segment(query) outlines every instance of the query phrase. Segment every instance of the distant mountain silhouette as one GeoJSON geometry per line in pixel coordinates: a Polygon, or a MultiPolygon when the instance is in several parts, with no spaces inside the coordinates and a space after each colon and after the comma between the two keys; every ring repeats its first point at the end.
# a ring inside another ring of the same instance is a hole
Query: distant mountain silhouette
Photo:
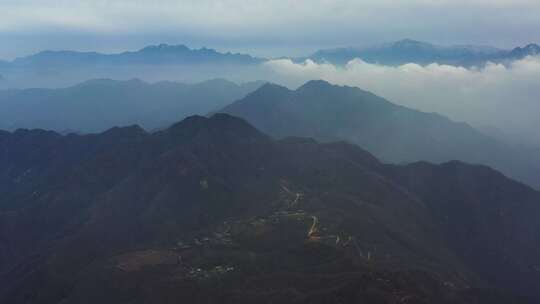
{"type": "Polygon", "coordinates": [[[184,45],[177,45],[159,44],[161,45],[148,46],[137,51],[133,51],[114,54],[105,54],[94,52],[62,51],[43,51],[33,55],[17,58],[9,64],[14,67],[56,67],[79,65],[146,65],[179,64],[183,65],[204,64],[255,64],[259,63],[263,60],[243,54],[221,53],[215,50],[206,48],[196,49],[191,49],[184,45]]]}
{"type": "Polygon", "coordinates": [[[453,160],[459,160],[492,166],[512,177],[525,182],[536,187],[540,187],[540,163],[536,157],[523,150],[509,146],[479,132],[466,124],[454,122],[443,116],[433,113],[426,113],[399,106],[373,94],[354,87],[335,86],[323,81],[310,81],[293,92],[285,87],[268,84],[244,98],[224,108],[221,112],[228,113],[245,119],[261,130],[278,138],[293,136],[311,137],[324,141],[345,140],[359,145],[383,160],[396,163],[425,160],[438,163],[453,160]]]}
{"type": "Polygon", "coordinates": [[[507,56],[511,59],[521,59],[527,56],[536,55],[540,55],[540,46],[536,44],[530,44],[522,48],[518,47],[512,50],[507,56]]]}
{"type": "Polygon", "coordinates": [[[261,81],[239,85],[229,81],[218,79],[196,84],[186,84],[171,82],[162,82],[151,84],[139,80],[121,81],[99,79],[88,81],[72,87],[61,89],[29,89],[0,91],[0,128],[12,130],[18,128],[40,128],[62,132],[74,131],[86,133],[103,131],[112,127],[138,124],[149,130],[164,127],[187,116],[198,114],[203,115],[211,111],[215,111],[237,99],[242,98],[262,85],[261,81]]]}
{"type": "MultiPolygon", "coordinates": [[[[60,69],[68,67],[72,69],[86,66],[101,67],[111,67],[137,65],[157,66],[162,65],[256,65],[264,62],[268,59],[244,54],[227,52],[222,53],[210,48],[192,49],[184,45],[177,45],[159,44],[145,47],[139,50],[112,54],[62,50],[58,51],[48,50],[31,55],[17,58],[12,61],[0,61],[0,70],[6,70],[11,72],[18,69],[60,69]]],[[[464,45],[445,46],[409,39],[404,39],[394,42],[364,47],[348,47],[329,49],[321,49],[308,56],[295,58],[296,62],[311,59],[317,62],[329,62],[334,64],[343,65],[356,58],[371,63],[387,65],[399,65],[409,63],[415,63],[423,65],[434,63],[466,66],[483,65],[489,61],[501,63],[506,63],[540,53],[540,46],[532,43],[525,46],[507,50],[488,46],[464,45]]]]}
{"type": "MultiPolygon", "coordinates": [[[[40,130],[0,133],[0,302],[5,303],[228,303],[377,303],[534,303],[510,295],[514,293],[538,297],[539,277],[540,193],[507,178],[492,169],[455,162],[436,165],[417,163],[406,166],[384,165],[364,150],[343,142],[320,144],[311,139],[292,138],[276,141],[242,120],[222,113],[209,118],[192,116],[160,132],[148,133],[137,127],[114,128],[98,135],[63,135],[40,130]]],[[[311,83],[301,90],[312,90],[326,84],[311,83]]],[[[262,91],[280,92],[267,85],[262,91]]]]}
{"type": "MultiPolygon", "coordinates": [[[[184,45],[175,45],[162,44],[148,46],[136,51],[129,51],[111,54],[63,50],[47,50],[31,55],[17,58],[11,61],[0,61],[0,71],[4,70],[10,73],[20,70],[36,69],[44,72],[48,69],[56,70],[66,68],[75,69],[85,67],[90,67],[147,66],[174,65],[194,66],[201,65],[256,65],[264,62],[268,59],[244,54],[227,52],[222,53],[210,48],[192,49],[184,45]]],[[[294,59],[299,62],[310,58],[317,62],[329,62],[334,64],[343,65],[356,58],[372,63],[387,65],[399,65],[409,63],[414,63],[425,65],[433,63],[468,66],[477,65],[484,65],[487,61],[506,63],[540,53],[540,46],[532,43],[524,47],[519,47],[509,50],[486,46],[464,45],[444,46],[408,39],[366,47],[348,47],[329,49],[322,49],[308,56],[294,59]]]]}
{"type": "Polygon", "coordinates": [[[464,66],[481,66],[490,61],[494,62],[507,63],[514,60],[522,59],[530,55],[535,55],[539,53],[540,46],[535,44],[531,44],[524,48],[516,48],[512,50],[504,50],[491,47],[479,46],[443,46],[407,39],[395,42],[363,48],[341,48],[320,50],[307,57],[297,59],[302,61],[309,58],[317,62],[329,62],[334,64],[343,65],[356,58],[371,63],[387,65],[400,65],[408,63],[413,63],[424,65],[434,63],[464,66]]]}
{"type": "MultiPolygon", "coordinates": [[[[210,48],[191,49],[184,45],[177,45],[159,44],[161,45],[148,46],[136,51],[130,51],[110,54],[64,50],[47,50],[31,55],[17,58],[9,62],[0,63],[0,73],[8,79],[3,87],[14,88],[57,88],[71,86],[89,79],[101,78],[124,79],[137,78],[153,82],[165,80],[181,80],[186,82],[201,81],[211,78],[228,78],[229,73],[246,73],[259,66],[264,60],[244,54],[219,52],[210,48]]],[[[254,76],[245,79],[259,78],[254,76]]]]}
{"type": "MultiPolygon", "coordinates": [[[[20,57],[10,61],[0,61],[0,73],[6,80],[0,84],[0,88],[57,88],[71,86],[89,79],[100,78],[126,79],[137,78],[152,82],[170,79],[180,80],[189,82],[200,81],[211,78],[223,78],[245,81],[264,78],[268,76],[263,64],[269,59],[239,53],[221,52],[208,48],[192,49],[184,45],[175,45],[161,44],[145,47],[140,50],[109,54],[63,50],[46,50],[33,55],[20,57]]],[[[395,42],[361,48],[352,47],[320,50],[309,56],[291,59],[296,62],[302,62],[309,59],[319,62],[328,62],[339,65],[343,65],[356,58],[372,63],[392,66],[410,63],[425,65],[435,63],[469,67],[474,66],[483,66],[488,62],[507,64],[530,55],[538,54],[539,45],[533,44],[512,50],[504,50],[486,46],[442,46],[408,39],[395,42]]]]}

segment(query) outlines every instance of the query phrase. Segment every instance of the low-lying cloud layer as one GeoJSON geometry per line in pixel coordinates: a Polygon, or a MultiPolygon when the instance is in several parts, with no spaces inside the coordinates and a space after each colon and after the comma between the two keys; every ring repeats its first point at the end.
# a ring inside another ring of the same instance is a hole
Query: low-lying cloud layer
{"type": "Polygon", "coordinates": [[[540,57],[529,57],[506,66],[499,64],[489,64],[483,68],[466,69],[467,68],[435,64],[424,66],[410,64],[394,67],[370,64],[358,59],[351,61],[343,68],[328,64],[318,64],[310,60],[300,64],[295,63],[287,59],[270,61],[265,64],[273,71],[283,76],[288,84],[295,85],[310,79],[323,79],[336,84],[356,86],[384,97],[395,103],[428,112],[437,112],[458,121],[463,121],[484,130],[488,129],[492,132],[504,132],[508,136],[540,145],[540,99],[540,57]]]}

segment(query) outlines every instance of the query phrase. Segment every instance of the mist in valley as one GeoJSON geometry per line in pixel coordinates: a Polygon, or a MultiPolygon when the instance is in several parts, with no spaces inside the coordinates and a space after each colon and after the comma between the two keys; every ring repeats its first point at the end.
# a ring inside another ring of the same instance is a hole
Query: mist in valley
{"type": "Polygon", "coordinates": [[[198,0],[174,1],[0,0],[0,268],[0,303],[21,304],[276,303],[291,304],[394,303],[413,304],[540,304],[540,44],[540,3],[536,0],[338,0],[198,0]]]}
{"type": "Polygon", "coordinates": [[[540,136],[537,131],[540,127],[540,99],[540,57],[532,56],[513,62],[508,66],[490,63],[481,68],[467,68],[433,63],[425,66],[413,63],[393,67],[367,63],[358,58],[341,67],[330,64],[319,64],[309,60],[302,63],[296,63],[286,59],[268,61],[265,65],[283,77],[283,81],[291,87],[298,86],[311,79],[323,79],[332,83],[359,87],[386,98],[394,103],[427,112],[435,112],[446,116],[458,122],[465,122],[490,135],[509,142],[540,146],[540,136]]]}

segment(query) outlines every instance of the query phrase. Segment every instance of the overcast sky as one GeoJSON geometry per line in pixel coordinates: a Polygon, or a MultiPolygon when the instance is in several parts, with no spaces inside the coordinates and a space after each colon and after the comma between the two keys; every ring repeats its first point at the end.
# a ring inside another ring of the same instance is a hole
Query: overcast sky
{"type": "Polygon", "coordinates": [[[139,48],[145,45],[163,42],[172,44],[181,43],[196,47],[206,46],[224,50],[243,51],[266,56],[297,55],[317,48],[350,45],[358,46],[407,38],[422,40],[445,44],[487,44],[502,47],[511,47],[532,42],[540,42],[540,1],[536,0],[300,0],[293,1],[259,0],[12,0],[0,0],[0,58],[11,58],[45,49],[62,49],[95,50],[109,52],[139,48]]]}

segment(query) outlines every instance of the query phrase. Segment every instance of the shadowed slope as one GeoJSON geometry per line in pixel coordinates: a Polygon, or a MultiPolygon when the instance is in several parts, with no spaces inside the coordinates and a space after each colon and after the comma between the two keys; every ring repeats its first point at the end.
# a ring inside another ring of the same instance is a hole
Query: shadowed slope
{"type": "Polygon", "coordinates": [[[520,265],[535,265],[539,244],[532,241],[540,228],[531,216],[540,210],[538,193],[489,169],[463,164],[386,166],[360,148],[343,142],[320,144],[313,140],[292,137],[277,142],[242,120],[222,113],[208,118],[193,116],[157,133],[146,133],[137,128],[117,128],[92,136],[61,136],[52,132],[29,131],[0,134],[1,159],[16,164],[11,168],[1,166],[5,180],[16,179],[30,189],[19,192],[16,187],[1,189],[0,205],[8,205],[11,211],[0,213],[0,300],[7,303],[177,303],[182,301],[216,303],[339,303],[355,301],[393,303],[407,299],[412,303],[490,303],[482,292],[467,287],[494,287],[501,293],[521,290],[501,278],[523,279],[520,265]],[[458,208],[473,208],[481,216],[466,218],[479,228],[471,238],[463,234],[458,216],[447,210],[453,201],[458,208]],[[503,258],[506,247],[497,246],[513,239],[514,260],[486,259],[484,264],[474,264],[476,255],[487,254],[503,258]],[[56,167],[53,160],[85,146],[92,152],[74,157],[62,167],[56,167]],[[27,156],[6,152],[14,149],[24,151],[29,133],[39,154],[27,156]],[[516,210],[503,216],[508,222],[523,225],[500,225],[499,206],[516,210]],[[40,169],[28,176],[23,173],[30,168],[40,169]],[[476,182],[471,186],[459,184],[461,180],[476,182]],[[499,271],[485,271],[487,267],[496,267],[499,271]],[[486,190],[503,191],[500,196],[486,190]],[[453,167],[461,168],[457,177],[453,167]],[[443,221],[445,213],[450,222],[443,221]]]}

